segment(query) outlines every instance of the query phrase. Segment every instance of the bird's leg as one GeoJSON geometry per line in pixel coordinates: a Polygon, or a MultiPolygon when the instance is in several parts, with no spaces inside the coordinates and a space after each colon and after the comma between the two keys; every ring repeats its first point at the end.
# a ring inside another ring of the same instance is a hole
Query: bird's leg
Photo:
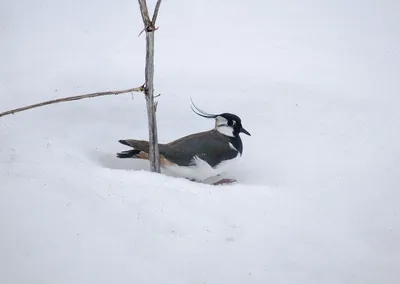
{"type": "Polygon", "coordinates": [[[235,179],[225,178],[224,178],[220,179],[220,180],[213,183],[212,184],[212,185],[216,185],[229,184],[237,182],[237,180],[235,179]]]}

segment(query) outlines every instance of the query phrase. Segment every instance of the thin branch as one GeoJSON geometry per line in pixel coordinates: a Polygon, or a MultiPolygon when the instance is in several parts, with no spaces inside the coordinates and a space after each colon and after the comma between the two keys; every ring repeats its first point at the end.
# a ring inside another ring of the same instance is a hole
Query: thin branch
{"type": "Polygon", "coordinates": [[[155,7],[154,13],[152,19],[152,25],[155,27],[156,22],[158,14],[158,13],[161,3],[162,0],[158,0],[155,7]]]}
{"type": "Polygon", "coordinates": [[[151,24],[150,19],[150,18],[147,6],[146,0],[138,0],[142,17],[145,29],[151,24]]]}
{"type": "Polygon", "coordinates": [[[57,103],[64,102],[79,100],[89,98],[110,95],[117,95],[126,93],[139,92],[143,92],[144,90],[144,84],[143,86],[135,88],[133,88],[122,90],[113,91],[99,92],[81,95],[76,96],[68,97],[52,100],[47,101],[36,104],[31,105],[20,108],[15,109],[0,113],[0,117],[12,114],[34,108],[57,103]]]}
{"type": "Polygon", "coordinates": [[[140,37],[140,36],[146,29],[146,27],[144,28],[143,29],[139,34],[138,37],[140,37]]]}

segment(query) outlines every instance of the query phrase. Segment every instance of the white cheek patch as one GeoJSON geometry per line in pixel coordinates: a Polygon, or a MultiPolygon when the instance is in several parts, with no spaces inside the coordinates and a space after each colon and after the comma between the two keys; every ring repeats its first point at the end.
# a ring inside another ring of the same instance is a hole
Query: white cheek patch
{"type": "Polygon", "coordinates": [[[227,136],[234,137],[233,132],[233,128],[230,126],[228,126],[228,120],[220,116],[219,116],[216,118],[215,129],[222,134],[227,136]]]}
{"type": "Polygon", "coordinates": [[[220,126],[215,129],[222,134],[227,136],[234,137],[233,132],[233,128],[229,126],[220,126]]]}

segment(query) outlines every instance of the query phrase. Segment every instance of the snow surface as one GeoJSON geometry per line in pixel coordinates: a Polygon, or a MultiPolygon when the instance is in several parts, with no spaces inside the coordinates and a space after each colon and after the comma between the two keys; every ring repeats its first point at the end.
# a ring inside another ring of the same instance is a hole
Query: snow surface
{"type": "MultiPolygon", "coordinates": [[[[157,114],[160,140],[164,142],[213,127],[213,122],[194,115],[190,109],[190,97],[207,112],[232,112],[240,116],[251,137],[243,135],[244,150],[242,158],[232,170],[240,184],[215,187],[150,173],[146,163],[115,159],[115,153],[125,148],[116,141],[126,138],[147,138],[145,100],[139,94],[99,98],[44,107],[0,118],[0,283],[191,283],[195,284],[248,283],[400,283],[400,182],[399,87],[400,1],[298,1],[290,0],[270,1],[206,0],[202,1],[164,0],[161,6],[156,37],[156,89],[161,95],[157,114]]],[[[143,36],[137,37],[142,27],[137,1],[120,0],[106,1],[2,0],[0,4],[0,111],[50,99],[98,91],[134,87],[143,83],[145,45],[143,36]]]]}

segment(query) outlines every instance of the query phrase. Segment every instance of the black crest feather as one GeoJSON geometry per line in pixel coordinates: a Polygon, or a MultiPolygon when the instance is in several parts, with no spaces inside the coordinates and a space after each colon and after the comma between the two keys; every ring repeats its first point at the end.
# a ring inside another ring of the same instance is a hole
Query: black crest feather
{"type": "Polygon", "coordinates": [[[195,105],[192,99],[193,98],[190,98],[192,103],[192,104],[191,108],[193,112],[200,116],[207,118],[215,118],[218,116],[214,114],[210,114],[202,110],[195,105]]]}

